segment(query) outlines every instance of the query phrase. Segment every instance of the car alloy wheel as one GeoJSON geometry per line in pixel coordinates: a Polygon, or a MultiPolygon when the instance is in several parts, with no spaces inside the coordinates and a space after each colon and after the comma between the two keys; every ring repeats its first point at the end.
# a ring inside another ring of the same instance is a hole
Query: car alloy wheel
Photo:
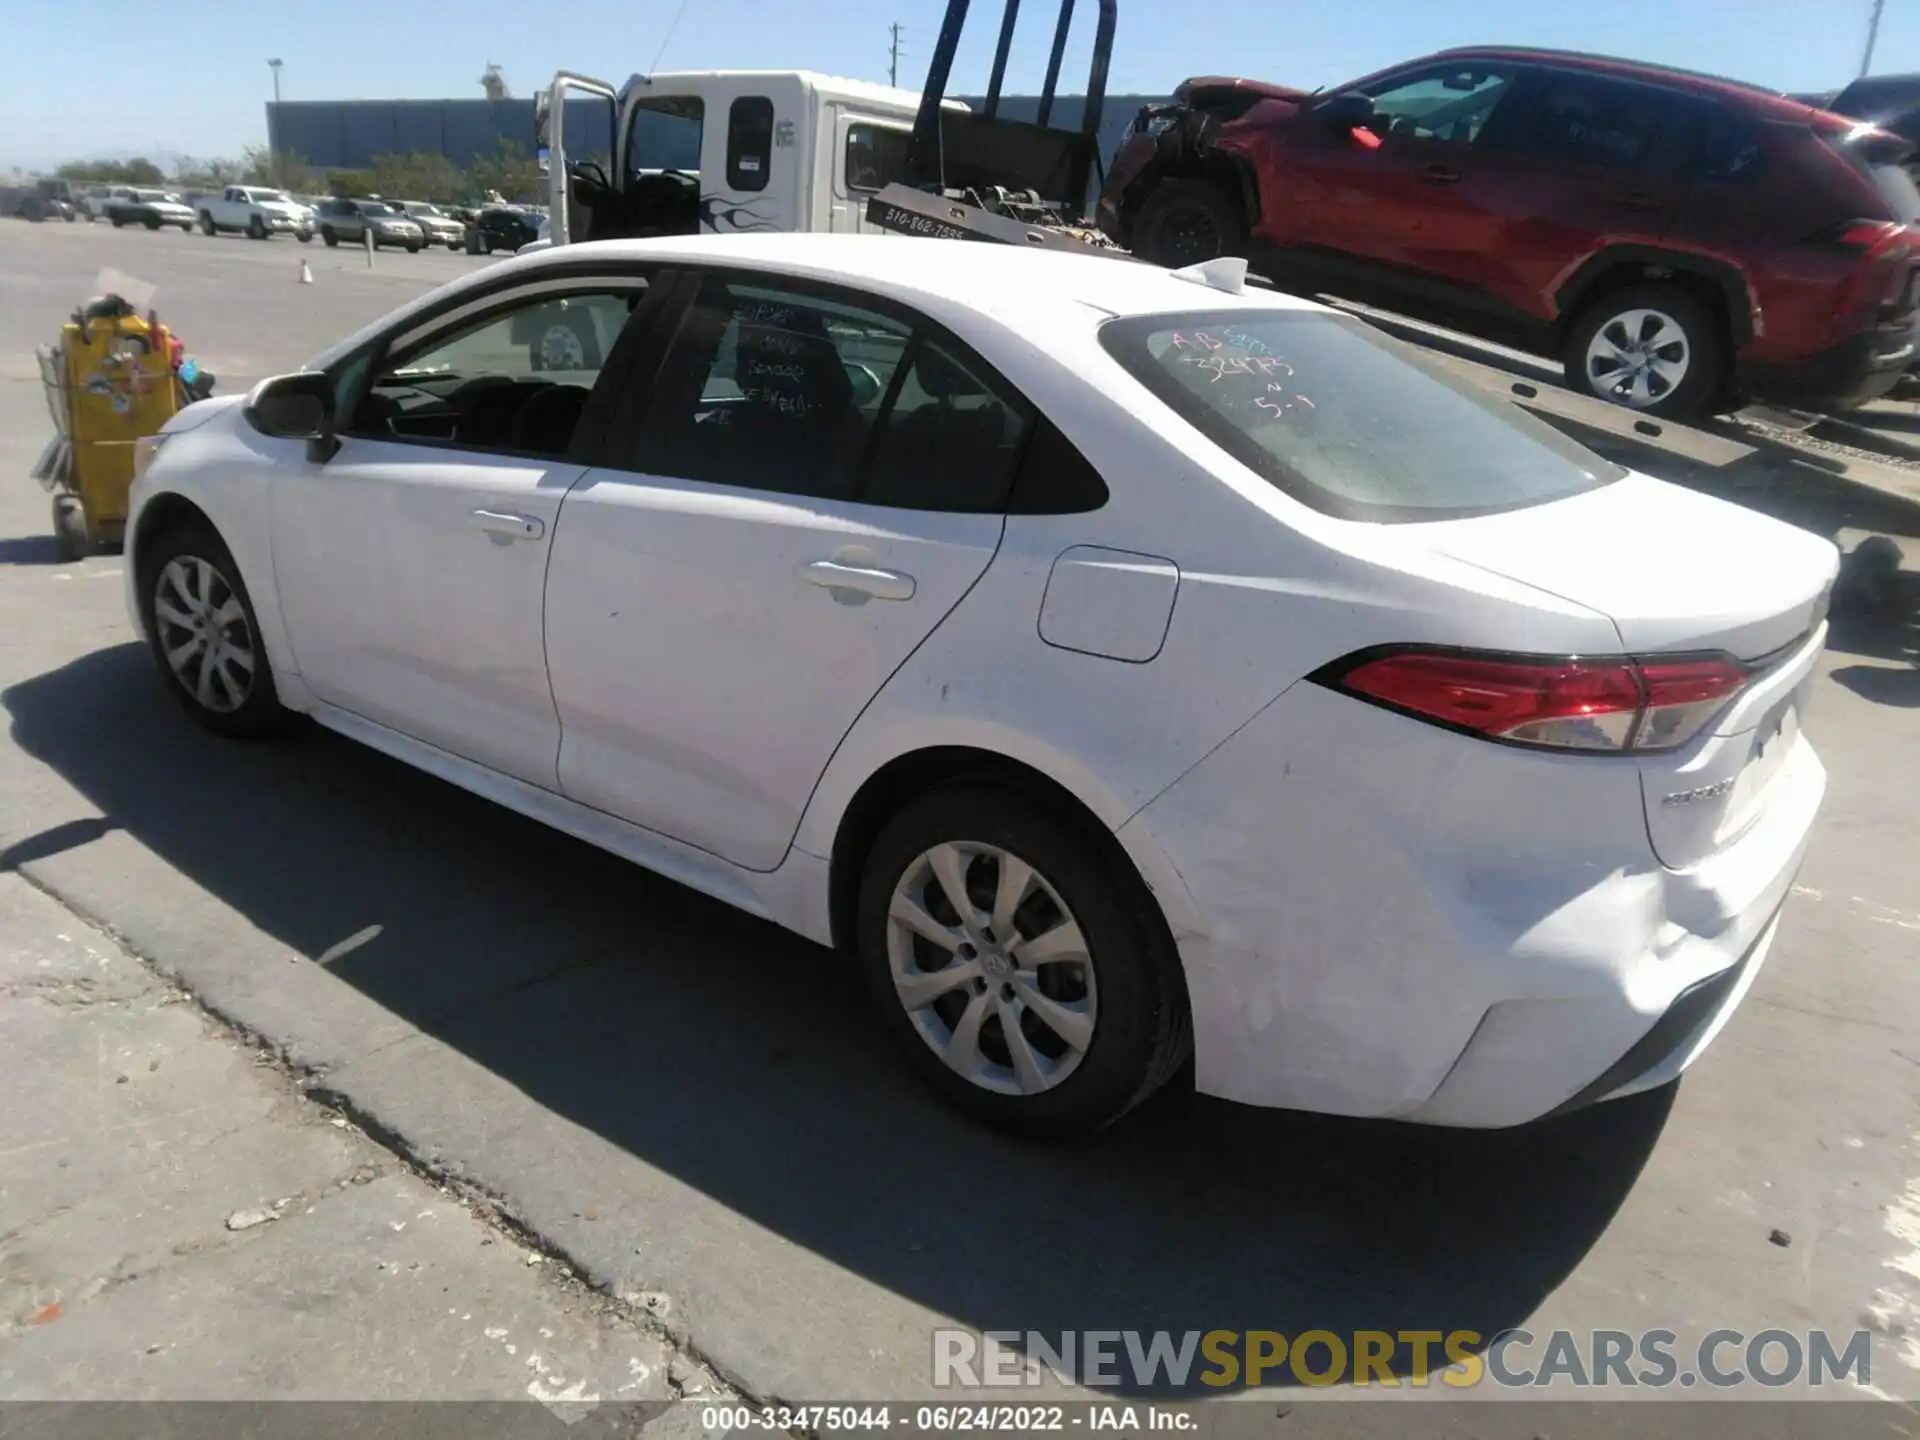
{"type": "Polygon", "coordinates": [[[1691,343],[1685,329],[1670,315],[1647,307],[1621,311],[1598,328],[1587,345],[1585,361],[1589,387],[1596,394],[1636,410],[1650,408],[1678,391],[1686,379],[1693,359],[1691,343]]]}
{"type": "Polygon", "coordinates": [[[176,682],[201,707],[215,714],[231,714],[245,705],[252,691],[257,670],[256,642],[243,600],[231,581],[211,562],[198,556],[180,555],[167,561],[156,577],[153,595],[153,613],[159,648],[176,682]]]}
{"type": "Polygon", "coordinates": [[[906,868],[894,890],[888,912],[887,951],[896,996],[921,1038],[950,1069],[976,1087],[1000,1094],[1033,1095],[1052,1089],[1073,1074],[1092,1044],[1099,1011],[1096,972],[1084,932],[1051,883],[1026,861],[999,846],[948,841],[923,852],[906,868]]]}

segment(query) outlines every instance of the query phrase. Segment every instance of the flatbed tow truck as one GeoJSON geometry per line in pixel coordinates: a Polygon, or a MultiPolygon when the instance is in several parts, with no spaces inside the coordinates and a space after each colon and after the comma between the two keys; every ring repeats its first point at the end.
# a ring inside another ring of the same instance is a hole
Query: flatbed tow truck
{"type": "MultiPolygon", "coordinates": [[[[1096,0],[1092,51],[1078,127],[1051,124],[1077,0],[1060,0],[1041,96],[1032,122],[1002,115],[1000,99],[1021,1],[1005,0],[987,91],[978,111],[946,96],[971,0],[949,0],[920,92],[798,71],[727,71],[634,75],[622,87],[564,72],[536,100],[536,140],[550,180],[550,243],[653,235],[763,231],[877,232],[1100,254],[1120,263],[1149,263],[1114,246],[1088,221],[1100,172],[1098,137],[1116,25],[1116,0],[1096,0]],[[597,158],[570,160],[568,128],[583,129],[582,99],[601,111],[582,147],[597,158]]],[[[1851,489],[1878,503],[1920,504],[1920,459],[1851,422],[1772,410],[1689,425],[1651,419],[1505,363],[1471,341],[1378,312],[1347,306],[1370,323],[1421,348],[1446,369],[1496,391],[1625,463],[1730,489],[1774,486],[1782,475],[1851,489]]]]}

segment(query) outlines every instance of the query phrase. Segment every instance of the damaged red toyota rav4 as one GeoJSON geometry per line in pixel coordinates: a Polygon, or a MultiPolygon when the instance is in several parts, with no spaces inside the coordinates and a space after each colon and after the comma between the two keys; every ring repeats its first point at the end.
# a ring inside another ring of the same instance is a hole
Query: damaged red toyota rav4
{"type": "Polygon", "coordinates": [[[1526,49],[1476,47],[1411,62],[1323,94],[1234,79],[1188,80],[1172,105],[1144,109],[1119,151],[1098,206],[1102,229],[1146,258],[1176,266],[1237,253],[1286,288],[1373,303],[1561,360],[1573,387],[1657,416],[1683,417],[1756,400],[1847,410],[1888,393],[1912,362],[1920,195],[1905,164],[1913,148],[1897,136],[1746,84],[1638,63],[1526,49]]]}

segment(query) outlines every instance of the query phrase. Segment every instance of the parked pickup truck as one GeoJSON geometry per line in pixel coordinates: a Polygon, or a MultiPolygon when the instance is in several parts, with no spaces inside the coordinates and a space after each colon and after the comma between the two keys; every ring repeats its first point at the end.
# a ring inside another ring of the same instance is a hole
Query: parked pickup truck
{"type": "Polygon", "coordinates": [[[203,197],[198,206],[198,225],[205,234],[212,235],[222,232],[246,233],[252,239],[266,239],[277,233],[293,234],[304,244],[313,238],[315,221],[312,212],[279,189],[237,185],[227,187],[220,195],[203,197]]]}

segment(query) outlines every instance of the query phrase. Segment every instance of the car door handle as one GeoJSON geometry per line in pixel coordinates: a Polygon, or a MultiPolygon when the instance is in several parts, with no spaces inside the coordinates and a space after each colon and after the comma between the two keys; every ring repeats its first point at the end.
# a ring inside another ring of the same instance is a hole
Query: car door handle
{"type": "Polygon", "coordinates": [[[914,597],[916,586],[913,577],[888,570],[845,564],[830,560],[815,560],[801,566],[801,577],[811,583],[834,592],[848,592],[883,600],[906,601],[914,597]]]}
{"type": "Polygon", "coordinates": [[[1430,164],[1423,170],[1422,177],[1424,183],[1435,185],[1448,185],[1458,183],[1462,177],[1461,172],[1451,167],[1439,164],[1430,164]]]}
{"type": "Polygon", "coordinates": [[[474,523],[485,532],[513,539],[538,539],[544,535],[545,523],[536,517],[481,509],[475,509],[471,516],[474,523]]]}

